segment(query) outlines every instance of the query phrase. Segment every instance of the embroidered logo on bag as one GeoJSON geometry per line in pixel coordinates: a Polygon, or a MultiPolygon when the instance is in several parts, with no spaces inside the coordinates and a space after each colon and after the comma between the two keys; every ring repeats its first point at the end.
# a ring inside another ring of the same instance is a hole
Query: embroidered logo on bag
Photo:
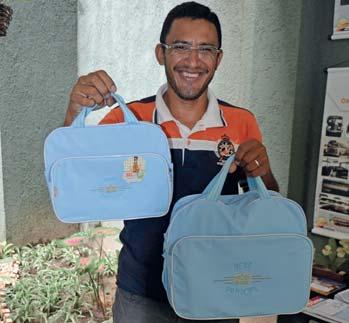
{"type": "Polygon", "coordinates": [[[225,292],[230,295],[239,296],[250,296],[258,292],[258,288],[255,283],[260,283],[271,279],[271,277],[253,274],[250,272],[243,272],[242,270],[252,270],[252,262],[241,262],[239,263],[233,263],[233,270],[239,271],[230,276],[224,277],[222,279],[214,280],[215,283],[223,283],[226,287],[225,288],[225,292]],[[227,284],[230,286],[226,286],[227,284]]]}
{"type": "Polygon", "coordinates": [[[104,193],[114,193],[118,191],[118,189],[116,185],[111,185],[113,184],[109,185],[108,185],[104,187],[101,187],[99,188],[93,190],[96,191],[104,193]]]}
{"type": "Polygon", "coordinates": [[[235,149],[234,145],[228,136],[224,134],[221,138],[221,139],[218,143],[217,150],[216,154],[219,158],[217,165],[223,165],[225,161],[226,160],[232,155],[235,153],[235,149]]]}
{"type": "Polygon", "coordinates": [[[244,285],[249,285],[271,279],[272,278],[264,276],[258,275],[253,275],[250,273],[237,273],[233,275],[228,277],[224,277],[224,279],[219,280],[215,280],[215,282],[224,282],[225,284],[244,285]]]}
{"type": "Polygon", "coordinates": [[[145,175],[145,160],[141,157],[137,156],[133,156],[124,161],[124,168],[123,179],[129,183],[135,182],[139,182],[143,180],[145,175]]]}
{"type": "Polygon", "coordinates": [[[122,186],[118,186],[114,184],[108,184],[106,185],[91,189],[88,191],[91,191],[100,193],[110,195],[114,193],[118,194],[123,192],[129,189],[128,185],[122,186]]]}
{"type": "Polygon", "coordinates": [[[255,287],[239,288],[231,286],[227,286],[225,289],[226,294],[227,294],[239,297],[244,296],[250,297],[256,295],[258,291],[259,290],[255,287]]]}

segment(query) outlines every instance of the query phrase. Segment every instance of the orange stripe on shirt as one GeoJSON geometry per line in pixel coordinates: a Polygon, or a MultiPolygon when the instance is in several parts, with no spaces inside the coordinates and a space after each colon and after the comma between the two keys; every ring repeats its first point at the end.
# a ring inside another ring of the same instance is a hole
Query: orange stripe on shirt
{"type": "MultiPolygon", "coordinates": [[[[216,141],[221,139],[223,135],[227,135],[234,143],[239,144],[250,139],[255,139],[262,142],[262,136],[258,124],[254,115],[249,110],[228,105],[224,105],[220,104],[219,107],[223,113],[223,117],[228,126],[222,127],[209,128],[204,131],[195,132],[188,137],[192,139],[216,141]]],[[[154,110],[155,110],[155,101],[147,103],[143,103],[139,101],[135,101],[127,105],[133,113],[134,113],[138,120],[152,122],[154,110]]],[[[108,113],[101,121],[100,124],[108,124],[124,122],[124,117],[121,108],[115,108],[108,113]]],[[[174,121],[168,121],[160,125],[168,138],[181,138],[180,132],[174,121]]]]}

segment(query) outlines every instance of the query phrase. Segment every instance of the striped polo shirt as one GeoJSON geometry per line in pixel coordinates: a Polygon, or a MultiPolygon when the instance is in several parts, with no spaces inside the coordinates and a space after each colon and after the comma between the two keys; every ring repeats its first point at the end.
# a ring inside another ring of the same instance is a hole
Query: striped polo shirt
{"type": "MultiPolygon", "coordinates": [[[[217,99],[211,90],[208,90],[208,108],[202,117],[191,130],[174,118],[163,100],[163,95],[167,89],[167,83],[158,90],[157,95],[129,103],[128,106],[139,120],[151,122],[159,124],[169,140],[172,160],[174,168],[174,182],[172,203],[168,214],[158,218],[154,218],[124,221],[124,227],[120,235],[120,239],[123,245],[119,258],[117,281],[119,287],[130,292],[164,302],[168,302],[161,280],[163,261],[162,255],[163,237],[169,224],[170,214],[174,204],[179,199],[188,195],[201,193],[210,181],[219,171],[227,158],[236,151],[239,144],[249,139],[262,140],[260,131],[255,118],[253,114],[245,109],[234,106],[217,99]]],[[[236,172],[228,175],[222,194],[238,194],[238,183],[245,179],[242,169],[238,168],[236,172]]],[[[115,108],[108,113],[101,122],[101,124],[119,123],[124,121],[121,109],[115,108]]]]}

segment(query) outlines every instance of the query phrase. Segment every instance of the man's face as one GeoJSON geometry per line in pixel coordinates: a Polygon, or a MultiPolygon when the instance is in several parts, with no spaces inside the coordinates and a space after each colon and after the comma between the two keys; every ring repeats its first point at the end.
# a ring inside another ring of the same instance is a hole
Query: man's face
{"type": "MultiPolygon", "coordinates": [[[[196,50],[192,50],[187,54],[178,53],[174,50],[158,47],[157,52],[159,63],[165,65],[166,74],[169,85],[180,98],[186,100],[194,100],[200,97],[206,90],[213,77],[222,57],[222,52],[218,52],[213,55],[203,55],[196,50]]],[[[215,25],[206,20],[202,19],[181,18],[175,20],[172,24],[170,31],[166,39],[166,44],[188,44],[192,46],[209,45],[218,48],[218,35],[215,25]]]]}

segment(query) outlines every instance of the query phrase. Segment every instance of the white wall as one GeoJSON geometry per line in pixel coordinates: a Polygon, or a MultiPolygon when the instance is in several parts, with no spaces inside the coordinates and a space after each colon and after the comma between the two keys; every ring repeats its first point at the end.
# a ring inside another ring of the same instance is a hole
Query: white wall
{"type": "MultiPolygon", "coordinates": [[[[105,69],[112,77],[116,83],[119,91],[127,101],[138,99],[155,94],[159,86],[166,81],[165,74],[155,59],[154,49],[159,40],[160,33],[163,22],[169,10],[183,1],[173,0],[169,1],[113,0],[94,1],[90,0],[79,1],[78,12],[78,70],[80,75],[99,69],[105,69]]],[[[245,85],[248,77],[247,64],[240,64],[249,60],[247,53],[249,46],[252,54],[251,46],[248,42],[249,38],[243,36],[246,32],[253,29],[248,23],[248,4],[252,1],[233,1],[229,0],[213,1],[200,1],[211,7],[219,15],[224,33],[223,38],[224,58],[212,85],[217,95],[223,99],[236,104],[245,106],[247,102],[246,98],[249,91],[245,85]]]]}
{"type": "MultiPolygon", "coordinates": [[[[218,97],[235,105],[249,108],[256,116],[260,124],[265,143],[268,149],[272,168],[283,193],[287,193],[293,119],[301,9],[302,0],[197,0],[201,3],[207,5],[218,14],[222,25],[224,58],[211,85],[218,97]]],[[[129,101],[155,94],[159,86],[166,81],[162,67],[158,66],[154,54],[154,49],[159,40],[162,24],[169,10],[183,1],[175,0],[132,0],[104,0],[100,1],[80,0],[78,8],[78,70],[80,75],[99,69],[105,69],[115,81],[121,94],[129,101]]],[[[91,122],[97,122],[99,118],[92,118],[91,122]]]]}

